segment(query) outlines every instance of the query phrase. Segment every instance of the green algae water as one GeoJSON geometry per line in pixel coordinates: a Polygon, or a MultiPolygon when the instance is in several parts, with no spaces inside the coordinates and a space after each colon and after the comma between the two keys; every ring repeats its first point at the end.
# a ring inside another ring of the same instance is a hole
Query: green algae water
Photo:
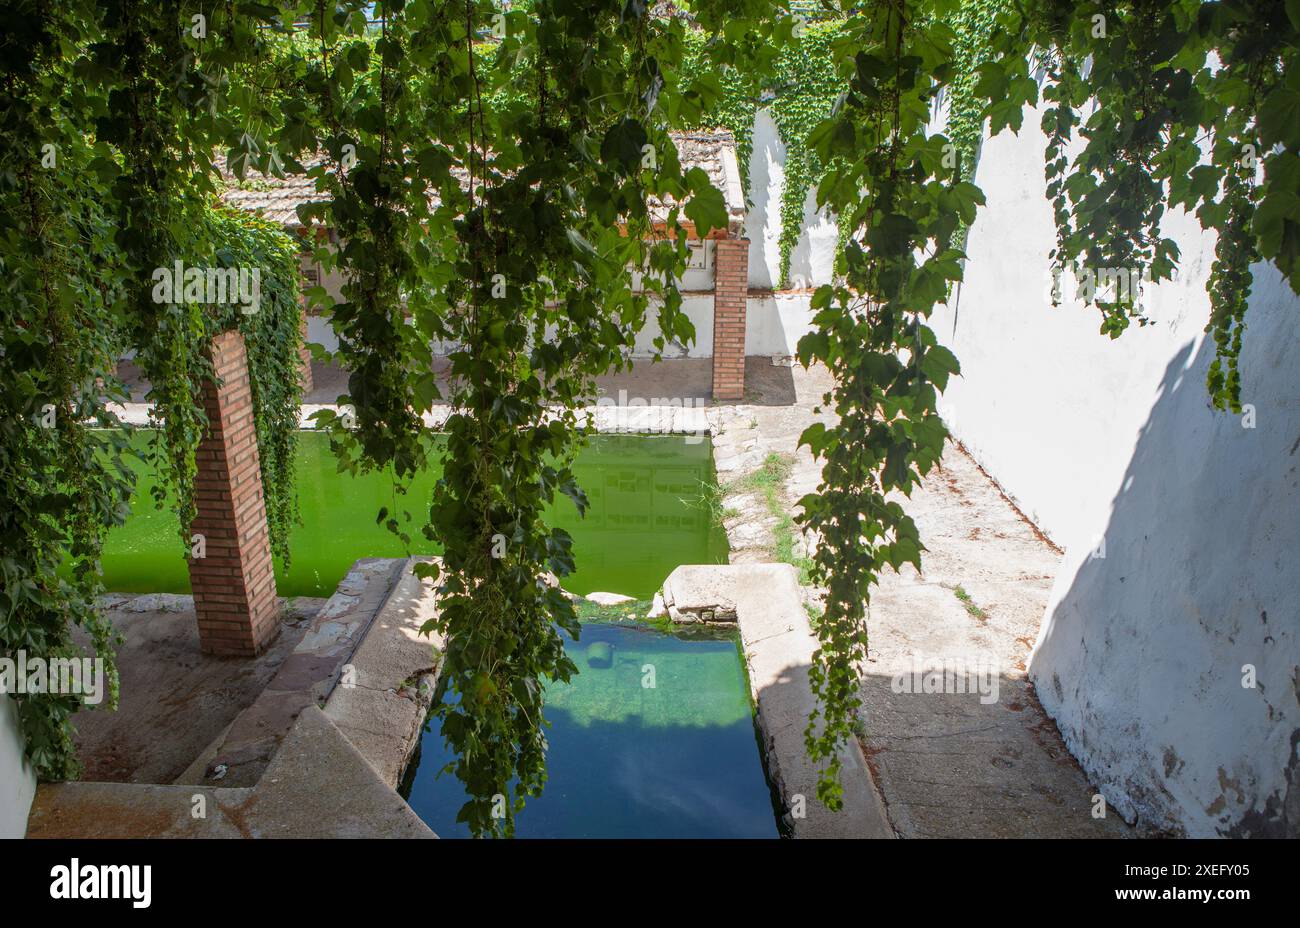
{"type": "MultiPolygon", "coordinates": [[[[564,588],[579,594],[600,590],[649,599],[676,565],[727,562],[726,535],[699,502],[703,489],[715,483],[710,441],[684,436],[595,435],[576,463],[575,472],[591,503],[586,518],[580,518],[570,500],[562,497],[552,513],[553,522],[573,535],[578,572],[565,579],[564,588]]],[[[302,522],[290,535],[290,569],[276,564],[277,588],[281,596],[329,596],[357,558],[436,554],[440,549],[420,536],[427,500],[438,473],[428,472],[418,477],[407,496],[395,495],[391,476],[381,473],[354,476],[339,473],[324,434],[302,432],[296,462],[296,484],[302,522]],[[411,510],[411,551],[375,520],[381,508],[411,510]]],[[[173,508],[155,509],[151,494],[152,478],[142,467],[129,520],[108,537],[103,557],[106,589],[116,592],[189,592],[189,580],[173,508]]]]}
{"type": "MultiPolygon", "coordinates": [[[[735,637],[683,637],[637,626],[584,623],[579,642],[566,636],[566,647],[580,671],[569,684],[551,684],[546,695],[549,778],[542,795],[529,801],[516,822],[518,837],[619,838],[778,838],[773,802],[760,757],[743,668],[735,637]]],[[[453,773],[438,773],[452,759],[432,716],[402,791],[413,809],[441,838],[470,836],[455,816],[468,797],[453,773]]]]}

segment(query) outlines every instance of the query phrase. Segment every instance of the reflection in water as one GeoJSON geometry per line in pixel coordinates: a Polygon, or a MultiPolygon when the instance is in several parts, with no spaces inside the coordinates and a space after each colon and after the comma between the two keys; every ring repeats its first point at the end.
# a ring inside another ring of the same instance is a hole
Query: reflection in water
{"type": "MultiPolygon", "coordinates": [[[[777,837],[776,819],[758,751],[739,653],[734,639],[687,640],[641,628],[587,623],[579,642],[565,641],[580,672],[571,683],[549,687],[547,698],[549,779],[542,796],[529,800],[516,825],[519,837],[777,837]]],[[[416,768],[408,784],[410,805],[443,838],[469,835],[454,819],[467,796],[452,773],[437,774],[450,758],[433,717],[423,737],[416,768]]]]}
{"type": "MultiPolygon", "coordinates": [[[[552,515],[555,524],[568,530],[574,539],[578,572],[565,580],[565,587],[578,594],[601,590],[649,599],[674,567],[687,563],[724,563],[727,555],[725,535],[696,502],[703,486],[714,480],[710,443],[678,436],[596,436],[581,455],[575,469],[592,505],[585,519],[579,518],[571,502],[562,498],[552,515]]],[[[329,596],[353,562],[360,557],[399,557],[408,553],[400,541],[374,520],[380,509],[412,512],[403,529],[413,536],[411,553],[436,554],[439,547],[419,534],[436,473],[424,473],[405,496],[396,493],[391,477],[382,473],[354,476],[338,473],[325,436],[303,432],[295,469],[302,522],[291,535],[291,569],[276,565],[279,595],[329,596]]],[[[187,592],[190,586],[173,510],[153,508],[150,475],[142,474],[136,491],[135,510],[126,525],[111,533],[103,558],[107,590],[125,592],[187,592]]]]}

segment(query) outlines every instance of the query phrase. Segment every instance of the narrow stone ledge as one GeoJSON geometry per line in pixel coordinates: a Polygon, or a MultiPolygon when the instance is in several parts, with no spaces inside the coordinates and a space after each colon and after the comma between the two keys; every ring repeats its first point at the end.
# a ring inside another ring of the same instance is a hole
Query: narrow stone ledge
{"type": "Polygon", "coordinates": [[[375,618],[391,598],[404,568],[409,569],[408,560],[368,558],[356,561],[333,595],[312,621],[312,625],[254,703],[237,716],[222,737],[221,744],[203,754],[207,759],[199,776],[193,768],[182,776],[205,786],[249,787],[258,782],[284,739],[306,707],[323,704],[344,673],[347,664],[362,643],[375,618]]]}
{"type": "MultiPolygon", "coordinates": [[[[577,410],[577,420],[592,427],[599,433],[622,434],[669,434],[703,436],[711,435],[717,430],[718,416],[717,407],[657,405],[620,406],[596,405],[577,410]]],[[[152,405],[146,403],[110,404],[107,408],[124,423],[141,427],[155,427],[159,424],[151,419],[152,405]]],[[[318,426],[313,416],[323,410],[338,414],[346,408],[336,404],[302,404],[299,408],[299,429],[316,430],[318,426]]],[[[437,430],[443,429],[450,414],[450,407],[439,407],[422,414],[422,421],[426,428],[437,430]]]]}
{"type": "Polygon", "coordinates": [[[395,587],[372,623],[350,661],[348,677],[335,687],[324,707],[324,713],[352,743],[388,786],[395,789],[419,742],[436,688],[442,638],[420,635],[421,627],[436,616],[436,595],[432,583],[414,575],[414,565],[430,558],[409,558],[403,566],[395,587]]]}

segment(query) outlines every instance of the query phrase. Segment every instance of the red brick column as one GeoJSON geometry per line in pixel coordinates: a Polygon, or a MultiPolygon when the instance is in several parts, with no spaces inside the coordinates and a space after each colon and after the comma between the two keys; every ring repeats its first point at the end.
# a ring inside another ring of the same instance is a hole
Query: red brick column
{"type": "Polygon", "coordinates": [[[748,286],[748,258],[749,240],[744,238],[730,238],[715,240],[715,268],[712,391],[714,400],[735,400],[743,398],[744,390],[745,339],[748,286]]]}
{"type": "Polygon", "coordinates": [[[190,532],[201,537],[204,556],[190,558],[189,565],[202,651],[217,655],[256,656],[275,638],[279,630],[277,597],[261,478],[246,351],[243,336],[234,330],[217,336],[212,343],[212,358],[219,385],[205,384],[203,398],[210,426],[197,454],[196,502],[198,511],[190,532]]]}

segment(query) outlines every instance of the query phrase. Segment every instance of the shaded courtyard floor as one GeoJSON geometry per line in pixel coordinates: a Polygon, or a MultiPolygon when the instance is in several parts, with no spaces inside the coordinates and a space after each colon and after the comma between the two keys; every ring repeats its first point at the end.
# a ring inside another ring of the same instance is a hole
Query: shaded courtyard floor
{"type": "MultiPolygon", "coordinates": [[[[1023,517],[962,447],[952,444],[920,489],[900,501],[916,522],[928,551],[922,556],[924,571],[885,572],[873,594],[868,621],[870,644],[862,694],[860,741],[895,832],[901,837],[1121,837],[1132,833],[1115,812],[1093,818],[1095,792],[1039,703],[1026,676],[1026,662],[1037,635],[1061,554],[1023,517]],[[897,693],[905,676],[928,667],[964,669],[995,675],[997,700],[982,702],[979,694],[897,693]]],[[[743,404],[720,409],[713,440],[733,563],[765,562],[779,556],[778,539],[800,496],[816,490],[820,472],[807,449],[796,450],[799,435],[812,421],[831,421],[829,415],[813,411],[832,382],[825,369],[790,369],[797,402],[784,408],[743,404]],[[775,504],[754,487],[753,476],[774,454],[787,462],[775,504]]],[[[797,528],[791,553],[796,561],[802,552],[797,528]]],[[[808,590],[810,605],[817,609],[818,591],[808,590]]]]}
{"type": "Polygon", "coordinates": [[[174,782],[259,697],[308,630],[325,599],[299,598],[286,601],[280,632],[267,650],[253,660],[203,655],[191,596],[164,594],[112,594],[103,598],[105,613],[122,639],[116,653],[120,679],[120,699],[117,711],[83,710],[74,717],[78,755],[84,766],[83,781],[166,784],[174,782]]]}

